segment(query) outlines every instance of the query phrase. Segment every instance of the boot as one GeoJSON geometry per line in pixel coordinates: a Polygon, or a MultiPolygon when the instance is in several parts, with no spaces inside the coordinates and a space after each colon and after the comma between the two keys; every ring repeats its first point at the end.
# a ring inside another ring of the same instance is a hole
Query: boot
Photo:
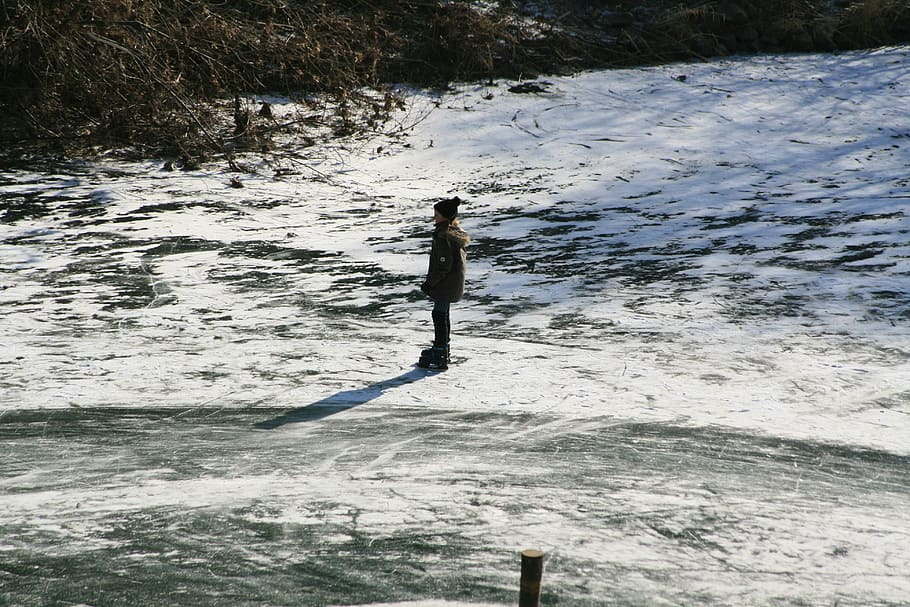
{"type": "Polygon", "coordinates": [[[437,370],[447,370],[449,359],[447,346],[433,346],[432,348],[423,351],[417,365],[422,368],[437,370]]]}
{"type": "Polygon", "coordinates": [[[444,346],[435,346],[435,345],[430,348],[424,349],[421,351],[420,360],[429,359],[432,355],[434,348],[440,347],[444,348],[446,362],[449,363],[450,361],[450,347],[448,343],[444,346]]]}

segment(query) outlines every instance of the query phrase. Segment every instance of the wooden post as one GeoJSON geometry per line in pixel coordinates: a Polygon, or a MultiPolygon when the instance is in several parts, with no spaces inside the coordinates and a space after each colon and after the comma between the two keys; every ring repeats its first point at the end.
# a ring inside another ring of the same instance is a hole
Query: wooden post
{"type": "Polygon", "coordinates": [[[533,549],[526,549],[521,554],[521,573],[519,607],[539,607],[540,603],[541,583],[543,568],[544,553],[542,551],[533,549]]]}

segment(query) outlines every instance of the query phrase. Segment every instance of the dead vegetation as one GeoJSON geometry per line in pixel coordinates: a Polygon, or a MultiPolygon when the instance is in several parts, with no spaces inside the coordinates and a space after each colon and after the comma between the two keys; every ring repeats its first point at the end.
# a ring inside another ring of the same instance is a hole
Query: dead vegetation
{"type": "Polygon", "coordinates": [[[61,2],[50,0],[5,2],[0,10],[0,67],[2,71],[0,137],[9,144],[29,143],[60,150],[84,150],[93,145],[129,146],[141,153],[159,153],[188,157],[262,144],[275,125],[237,101],[233,111],[234,125],[219,124],[216,102],[264,92],[290,96],[311,109],[297,126],[325,126],[342,135],[381,121],[399,102],[384,83],[405,80],[426,84],[443,84],[451,79],[486,77],[509,72],[509,61],[521,54],[520,29],[500,14],[480,14],[466,3],[329,1],[231,0],[216,2],[165,0],[146,1],[116,0],[61,2]]]}
{"type": "Polygon", "coordinates": [[[218,2],[171,0],[4,0],[0,9],[0,144],[11,154],[30,150],[80,156],[99,149],[123,148],[140,155],[167,155],[188,163],[217,153],[230,159],[234,150],[268,148],[275,132],[298,133],[304,142],[311,132],[350,135],[378,128],[403,101],[388,83],[443,86],[454,80],[532,77],[539,73],[567,72],[587,67],[610,67],[699,58],[734,52],[844,49],[895,43],[910,40],[910,9],[905,0],[876,0],[850,3],[812,2],[808,0],[683,2],[589,2],[553,0],[554,12],[549,17],[510,1],[479,3],[455,0],[222,0],[218,2]],[[300,101],[302,110],[292,118],[275,119],[267,104],[250,105],[251,95],[278,94],[300,101]]]}

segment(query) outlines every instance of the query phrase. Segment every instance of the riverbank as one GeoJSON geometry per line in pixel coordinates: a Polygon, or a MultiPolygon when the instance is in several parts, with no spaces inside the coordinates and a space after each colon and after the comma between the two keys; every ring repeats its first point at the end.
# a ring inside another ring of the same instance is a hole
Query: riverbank
{"type": "Polygon", "coordinates": [[[567,74],[586,69],[650,65],[746,53],[840,51],[910,41],[910,7],[897,0],[867,2],[797,1],[646,2],[437,2],[433,1],[313,2],[292,5],[276,0],[240,0],[216,3],[163,0],[138,4],[121,0],[60,4],[35,0],[4,9],[0,38],[0,136],[9,162],[30,153],[75,158],[113,151],[140,157],[168,157],[190,169],[211,156],[225,157],[233,168],[236,152],[273,149],[275,136],[293,134],[303,143],[382,132],[389,117],[408,100],[400,85],[443,88],[454,82],[530,79],[542,74],[567,74]],[[299,112],[276,121],[263,97],[275,95],[297,101],[299,112]]]}

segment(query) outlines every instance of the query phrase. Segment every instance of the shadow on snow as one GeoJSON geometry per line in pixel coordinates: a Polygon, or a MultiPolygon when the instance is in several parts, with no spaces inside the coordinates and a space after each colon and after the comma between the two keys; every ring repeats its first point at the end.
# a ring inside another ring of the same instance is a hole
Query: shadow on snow
{"type": "Polygon", "coordinates": [[[348,410],[371,401],[379,397],[387,390],[419,381],[433,373],[419,368],[415,368],[396,377],[378,382],[363,388],[342,391],[305,406],[296,408],[272,419],[256,423],[254,427],[267,430],[275,429],[286,424],[317,421],[340,412],[348,410]]]}

